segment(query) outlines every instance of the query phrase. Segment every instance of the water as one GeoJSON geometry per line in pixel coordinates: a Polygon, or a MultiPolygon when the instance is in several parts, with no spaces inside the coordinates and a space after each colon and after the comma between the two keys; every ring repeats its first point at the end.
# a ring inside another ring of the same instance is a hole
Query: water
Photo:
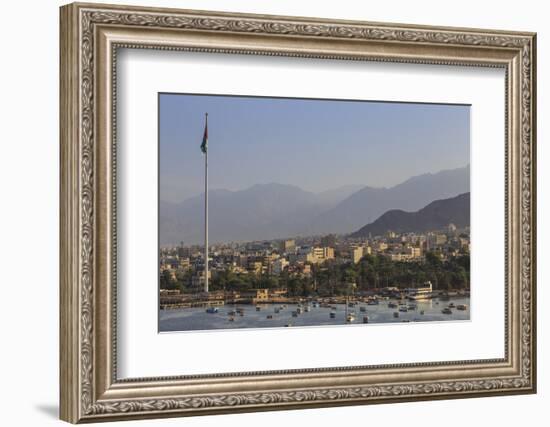
{"type": "MultiPolygon", "coordinates": [[[[286,308],[275,314],[275,309],[280,307],[284,304],[258,304],[262,309],[256,312],[256,305],[227,305],[218,307],[218,313],[207,313],[204,308],[189,308],[160,311],[160,332],[200,330],[237,329],[243,328],[284,327],[289,324],[293,327],[331,325],[346,325],[346,311],[345,304],[332,305],[337,309],[311,306],[310,312],[303,312],[296,317],[292,317],[292,312],[297,309],[297,304],[287,304],[286,308]],[[229,312],[238,308],[244,309],[244,317],[237,314],[233,317],[235,321],[229,321],[229,312]],[[331,311],[335,312],[335,318],[330,318],[331,311]],[[267,319],[268,315],[272,315],[272,319],[267,319]]],[[[381,301],[379,305],[368,305],[364,303],[359,303],[353,308],[348,308],[348,313],[355,313],[355,320],[350,324],[362,324],[364,315],[369,317],[369,324],[378,323],[397,323],[405,321],[416,322],[470,320],[470,297],[458,297],[447,300],[436,299],[415,302],[403,301],[403,303],[416,305],[416,309],[405,312],[399,312],[399,317],[394,318],[394,312],[398,312],[398,308],[388,308],[388,302],[401,303],[397,300],[381,301]],[[467,305],[467,309],[463,311],[452,308],[452,314],[443,314],[441,310],[451,303],[467,305]],[[360,307],[365,307],[366,312],[360,311],[360,307]]]]}

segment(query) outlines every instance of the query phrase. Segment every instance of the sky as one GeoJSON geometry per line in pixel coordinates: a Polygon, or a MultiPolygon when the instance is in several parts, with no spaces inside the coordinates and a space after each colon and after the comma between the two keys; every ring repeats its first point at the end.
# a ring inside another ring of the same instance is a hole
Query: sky
{"type": "Polygon", "coordinates": [[[319,192],[347,185],[366,185],[376,187],[391,187],[413,176],[466,166],[470,157],[470,106],[460,105],[402,103],[282,98],[176,94],[159,94],[160,200],[177,203],[204,192],[204,156],[200,149],[204,129],[205,113],[208,112],[208,135],[209,189],[243,190],[255,184],[277,183],[294,185],[308,191],[319,192]]]}

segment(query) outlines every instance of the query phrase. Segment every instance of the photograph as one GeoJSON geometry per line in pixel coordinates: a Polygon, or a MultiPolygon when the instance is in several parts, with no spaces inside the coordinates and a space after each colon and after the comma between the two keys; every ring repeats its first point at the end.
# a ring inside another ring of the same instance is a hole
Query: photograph
{"type": "Polygon", "coordinates": [[[469,321],[470,315],[470,105],[345,99],[322,99],[208,94],[158,93],[159,194],[159,332],[358,325],[442,321],[469,321]]]}

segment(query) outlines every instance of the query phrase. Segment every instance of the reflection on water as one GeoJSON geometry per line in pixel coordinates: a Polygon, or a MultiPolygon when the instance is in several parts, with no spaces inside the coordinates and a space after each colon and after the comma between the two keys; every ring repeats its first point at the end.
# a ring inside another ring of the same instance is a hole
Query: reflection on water
{"type": "Polygon", "coordinates": [[[330,325],[362,324],[368,320],[368,324],[379,323],[422,322],[432,321],[470,320],[470,297],[456,297],[449,300],[402,301],[396,300],[380,301],[379,305],[368,305],[364,303],[358,303],[352,309],[344,304],[334,304],[329,307],[322,307],[311,304],[302,304],[302,313],[293,316],[293,312],[297,312],[298,304],[288,304],[228,305],[219,307],[217,313],[207,313],[204,308],[189,308],[160,311],[160,332],[177,331],[277,327],[292,327],[330,325]],[[448,314],[441,312],[450,305],[451,307],[448,314]],[[460,310],[455,307],[466,305],[465,310],[460,310]],[[389,303],[397,304],[397,308],[389,307],[389,303]],[[243,316],[238,312],[242,310],[243,316]]]}

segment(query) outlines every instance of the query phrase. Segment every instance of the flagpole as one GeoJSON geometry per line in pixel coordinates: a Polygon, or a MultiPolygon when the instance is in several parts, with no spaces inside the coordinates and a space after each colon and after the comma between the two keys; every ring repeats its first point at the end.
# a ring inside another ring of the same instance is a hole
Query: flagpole
{"type": "MultiPolygon", "coordinates": [[[[205,156],[205,228],[204,232],[205,244],[205,281],[204,290],[206,293],[209,291],[208,268],[209,261],[208,244],[208,149],[206,149],[205,156]]],[[[207,129],[208,117],[208,113],[205,113],[205,125],[207,129]]]]}

